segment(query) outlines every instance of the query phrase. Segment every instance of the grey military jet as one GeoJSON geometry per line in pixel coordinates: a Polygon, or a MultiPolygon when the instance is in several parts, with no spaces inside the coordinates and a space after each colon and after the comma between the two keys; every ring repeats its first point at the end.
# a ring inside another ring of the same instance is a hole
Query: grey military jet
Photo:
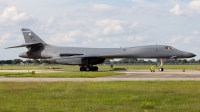
{"type": "Polygon", "coordinates": [[[103,63],[106,58],[146,58],[151,59],[155,58],[161,60],[159,71],[163,71],[163,64],[165,59],[169,59],[188,58],[195,57],[196,55],[192,53],[178,50],[173,47],[165,45],[151,45],[134,47],[122,48],[92,48],[70,47],[60,47],[47,44],[32,31],[31,30],[26,28],[22,28],[22,32],[26,43],[19,46],[15,46],[6,48],[6,49],[11,48],[26,47],[29,51],[19,54],[19,57],[25,58],[36,59],[47,59],[52,63],[68,65],[79,65],[80,67],[80,71],[98,71],[98,66],[93,66],[98,64],[103,63]]]}

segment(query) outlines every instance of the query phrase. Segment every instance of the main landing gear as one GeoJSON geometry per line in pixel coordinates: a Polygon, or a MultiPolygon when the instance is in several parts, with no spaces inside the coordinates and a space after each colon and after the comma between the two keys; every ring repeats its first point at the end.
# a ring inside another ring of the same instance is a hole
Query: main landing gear
{"type": "Polygon", "coordinates": [[[162,72],[164,71],[163,64],[166,59],[164,61],[161,57],[160,62],[160,68],[158,69],[161,73],[162,72]]]}
{"type": "Polygon", "coordinates": [[[86,66],[81,66],[80,69],[80,71],[98,71],[98,67],[96,66],[88,66],[84,67],[86,66]]]}

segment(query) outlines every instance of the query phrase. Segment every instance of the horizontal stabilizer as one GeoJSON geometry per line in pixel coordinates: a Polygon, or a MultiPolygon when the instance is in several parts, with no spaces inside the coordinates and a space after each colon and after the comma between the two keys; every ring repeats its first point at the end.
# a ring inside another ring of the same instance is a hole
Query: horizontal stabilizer
{"type": "Polygon", "coordinates": [[[29,47],[42,45],[42,43],[25,43],[27,44],[23,44],[18,46],[14,46],[6,48],[5,49],[15,48],[24,47],[29,47]]]}

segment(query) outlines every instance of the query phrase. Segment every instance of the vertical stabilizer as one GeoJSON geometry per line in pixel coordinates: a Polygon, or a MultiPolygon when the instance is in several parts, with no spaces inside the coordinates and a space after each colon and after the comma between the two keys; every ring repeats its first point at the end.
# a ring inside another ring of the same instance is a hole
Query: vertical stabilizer
{"type": "Polygon", "coordinates": [[[40,38],[32,31],[31,30],[26,28],[22,28],[22,32],[26,43],[41,43],[45,45],[47,44],[40,38]]]}

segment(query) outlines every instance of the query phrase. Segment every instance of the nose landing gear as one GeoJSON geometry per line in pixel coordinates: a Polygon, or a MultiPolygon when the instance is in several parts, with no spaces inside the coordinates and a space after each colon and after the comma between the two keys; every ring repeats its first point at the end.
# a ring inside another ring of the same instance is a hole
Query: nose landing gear
{"type": "Polygon", "coordinates": [[[161,73],[162,72],[164,71],[163,64],[166,59],[164,61],[161,57],[160,62],[160,68],[158,69],[161,73]]]}
{"type": "Polygon", "coordinates": [[[161,72],[165,71],[164,70],[164,68],[159,68],[158,70],[161,72]]]}

